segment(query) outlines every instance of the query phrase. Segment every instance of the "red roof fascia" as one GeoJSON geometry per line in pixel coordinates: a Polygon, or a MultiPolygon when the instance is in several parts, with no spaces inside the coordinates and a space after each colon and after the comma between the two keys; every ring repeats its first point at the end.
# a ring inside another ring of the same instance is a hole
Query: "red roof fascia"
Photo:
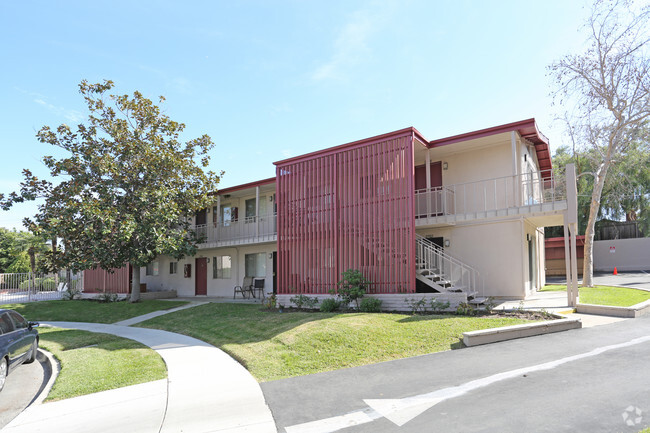
{"type": "Polygon", "coordinates": [[[429,142],[429,148],[434,148],[456,143],[512,131],[518,131],[520,135],[534,144],[539,162],[540,170],[548,170],[552,168],[552,164],[549,149],[549,141],[538,129],[534,118],[524,120],[497,126],[435,140],[429,142]]]}
{"type": "Polygon", "coordinates": [[[275,183],[277,177],[275,177],[265,179],[251,182],[222,189],[220,189],[213,195],[220,195],[229,193],[237,191],[244,189],[275,183]]]}
{"type": "Polygon", "coordinates": [[[375,143],[398,137],[401,137],[407,135],[412,135],[425,145],[429,142],[414,127],[409,127],[403,129],[351,142],[325,149],[317,151],[275,162],[273,163],[278,166],[299,161],[307,160],[326,155],[339,152],[348,148],[375,143]]]}

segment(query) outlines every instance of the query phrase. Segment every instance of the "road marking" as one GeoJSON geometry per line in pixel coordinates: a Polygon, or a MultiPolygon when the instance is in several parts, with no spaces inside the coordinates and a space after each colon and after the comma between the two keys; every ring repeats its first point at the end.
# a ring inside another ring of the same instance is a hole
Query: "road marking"
{"type": "Polygon", "coordinates": [[[377,419],[384,417],[398,426],[402,426],[428,409],[443,401],[466,394],[471,391],[502,381],[539,371],[550,370],[567,363],[599,355],[606,352],[636,345],[650,341],[650,335],[630,340],[626,342],[600,347],[584,353],[566,357],[540,364],[499,373],[462,384],[458,386],[450,387],[419,395],[400,399],[365,399],[364,402],[370,407],[363,410],[351,412],[347,414],[295,425],[284,428],[287,433],[332,433],[346,428],[371,422],[377,419]]]}

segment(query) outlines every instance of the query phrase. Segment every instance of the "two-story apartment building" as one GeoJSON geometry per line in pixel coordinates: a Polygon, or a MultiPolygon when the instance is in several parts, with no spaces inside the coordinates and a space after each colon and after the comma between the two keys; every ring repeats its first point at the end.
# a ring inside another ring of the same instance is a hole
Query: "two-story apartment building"
{"type": "Polygon", "coordinates": [[[458,297],[487,296],[523,298],[545,284],[543,227],[565,224],[567,208],[565,179],[553,173],[547,140],[539,131],[534,118],[441,139],[429,141],[412,127],[275,162],[276,177],[217,191],[213,206],[195,215],[195,229],[205,237],[197,255],[177,262],[167,257],[159,257],[140,276],[148,290],[177,290],[179,296],[233,296],[233,288],[246,277],[264,278],[266,294],[274,292],[286,305],[293,294],[327,295],[347,269],[359,269],[372,284],[368,292],[379,297],[417,293],[443,293],[458,297]]]}

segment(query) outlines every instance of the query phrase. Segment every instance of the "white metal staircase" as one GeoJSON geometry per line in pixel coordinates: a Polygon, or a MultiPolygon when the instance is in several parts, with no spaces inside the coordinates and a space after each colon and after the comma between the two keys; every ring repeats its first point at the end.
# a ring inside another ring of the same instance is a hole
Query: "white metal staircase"
{"type": "Polygon", "coordinates": [[[474,302],[483,300],[476,297],[483,295],[483,282],[478,271],[466,264],[444,252],[442,248],[439,247],[432,242],[421,236],[416,234],[416,279],[422,282],[431,288],[441,293],[466,293],[469,298],[474,298],[474,302]]]}

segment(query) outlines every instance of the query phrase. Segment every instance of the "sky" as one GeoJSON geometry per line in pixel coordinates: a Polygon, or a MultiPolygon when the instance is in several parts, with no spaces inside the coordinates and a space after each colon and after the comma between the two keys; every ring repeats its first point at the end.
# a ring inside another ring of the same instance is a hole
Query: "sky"
{"type": "MultiPolygon", "coordinates": [[[[563,143],[563,124],[554,120],[565,108],[553,104],[553,86],[546,67],[566,54],[583,51],[585,36],[581,28],[591,3],[579,0],[482,1],[405,0],[365,1],[361,0],[215,1],[16,1],[2,0],[0,8],[0,193],[18,191],[23,167],[46,179],[48,173],[41,161],[43,155],[65,156],[58,149],[38,142],[34,136],[41,127],[83,123],[88,113],[77,86],[84,79],[94,83],[109,79],[115,81],[114,93],[130,94],[137,90],[152,100],[165,96],[164,111],[171,119],[187,124],[182,138],[186,141],[208,133],[214,142],[210,169],[225,172],[219,187],[227,187],[275,176],[274,161],[412,126],[431,140],[534,117],[554,150],[563,143]]],[[[37,212],[35,202],[0,211],[0,227],[22,229],[22,219],[37,212]]]]}

